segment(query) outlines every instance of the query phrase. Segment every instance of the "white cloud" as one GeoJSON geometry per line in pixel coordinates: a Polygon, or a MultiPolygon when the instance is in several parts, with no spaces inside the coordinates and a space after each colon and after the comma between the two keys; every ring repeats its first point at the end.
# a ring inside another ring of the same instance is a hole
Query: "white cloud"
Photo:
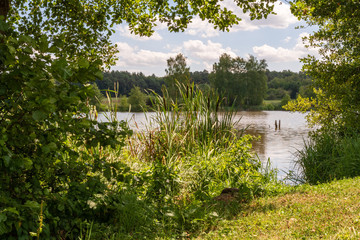
{"type": "Polygon", "coordinates": [[[185,54],[185,55],[189,57],[189,63],[197,63],[199,62],[193,59],[199,59],[208,71],[212,69],[212,65],[216,62],[223,53],[226,53],[233,57],[236,57],[236,55],[230,47],[228,47],[224,48],[221,43],[215,43],[209,40],[208,40],[206,44],[199,40],[188,40],[190,41],[186,41],[183,43],[183,47],[185,54]]]}
{"type": "Polygon", "coordinates": [[[215,43],[209,40],[208,39],[207,44],[205,44],[199,40],[191,40],[183,42],[184,49],[189,56],[193,56],[205,61],[215,61],[219,58],[221,54],[226,53],[230,54],[231,56],[235,57],[236,55],[229,47],[225,48],[223,48],[221,43],[215,43]]]}
{"type": "Polygon", "coordinates": [[[283,40],[286,44],[287,43],[292,39],[289,35],[288,37],[287,37],[283,40]]]}
{"type": "Polygon", "coordinates": [[[296,45],[292,48],[286,48],[280,47],[276,48],[268,45],[266,44],[258,47],[258,46],[253,47],[253,51],[258,58],[265,59],[269,62],[286,62],[297,61],[300,59],[299,58],[307,56],[309,54],[313,55],[317,55],[317,51],[316,49],[312,49],[306,48],[304,43],[302,39],[310,34],[306,33],[301,33],[298,38],[297,41],[296,45]]]}
{"type": "MultiPolygon", "coordinates": [[[[237,24],[230,28],[230,32],[247,31],[251,31],[258,30],[262,28],[266,28],[283,29],[287,28],[291,24],[298,22],[297,18],[292,15],[290,9],[289,4],[282,3],[276,2],[274,6],[274,10],[278,15],[269,15],[267,19],[264,19],[251,21],[248,14],[244,14],[240,8],[232,1],[226,0],[220,4],[233,12],[238,16],[243,19],[237,24]]],[[[206,21],[202,21],[199,17],[195,17],[189,26],[186,33],[190,35],[200,35],[205,38],[217,36],[219,35],[219,30],[215,30],[212,24],[211,24],[206,21]]]]}
{"type": "Polygon", "coordinates": [[[172,57],[176,56],[177,53],[172,52],[168,53],[139,49],[136,47],[132,47],[128,44],[123,42],[119,42],[115,44],[117,44],[119,51],[118,55],[119,59],[116,65],[118,66],[125,67],[153,66],[155,67],[166,65],[166,60],[172,57]]]}
{"type": "MultiPolygon", "coordinates": [[[[117,30],[119,31],[120,35],[125,37],[140,41],[157,40],[155,41],[161,40],[163,39],[159,33],[155,31],[152,36],[149,37],[136,35],[132,33],[128,27],[129,26],[119,26],[121,25],[117,26],[117,30]]],[[[160,28],[162,28],[161,26],[160,28]]]]}
{"type": "Polygon", "coordinates": [[[274,8],[274,12],[278,15],[269,15],[267,19],[256,20],[251,22],[253,24],[257,26],[262,28],[266,27],[278,29],[284,29],[288,27],[290,25],[298,22],[298,19],[291,13],[289,4],[282,3],[278,1],[278,2],[275,3],[274,8]]]}
{"type": "Polygon", "coordinates": [[[219,35],[219,30],[216,29],[215,30],[213,25],[206,21],[202,21],[199,17],[197,17],[192,20],[192,21],[185,32],[186,34],[194,36],[200,35],[201,37],[205,38],[217,36],[219,35]]]}

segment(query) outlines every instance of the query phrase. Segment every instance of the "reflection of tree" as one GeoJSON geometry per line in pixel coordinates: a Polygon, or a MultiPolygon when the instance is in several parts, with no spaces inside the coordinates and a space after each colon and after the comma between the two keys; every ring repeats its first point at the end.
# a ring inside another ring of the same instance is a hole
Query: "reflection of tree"
{"type": "MultiPolygon", "coordinates": [[[[266,152],[266,130],[262,129],[255,129],[252,125],[245,130],[245,134],[249,134],[256,137],[256,138],[252,143],[253,147],[253,151],[259,155],[259,157],[264,156],[267,158],[269,156],[265,156],[266,152]]],[[[258,126],[254,126],[257,128],[258,128],[258,126]]]]}

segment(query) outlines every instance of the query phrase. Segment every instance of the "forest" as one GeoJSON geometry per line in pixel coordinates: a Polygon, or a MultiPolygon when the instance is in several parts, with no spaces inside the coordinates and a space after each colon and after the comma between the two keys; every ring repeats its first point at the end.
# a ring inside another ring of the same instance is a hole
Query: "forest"
{"type": "MultiPolygon", "coordinates": [[[[172,96],[176,96],[176,92],[173,90],[176,86],[175,81],[187,84],[193,84],[198,88],[202,90],[205,94],[213,90],[217,91],[223,96],[227,97],[226,105],[234,107],[238,109],[245,109],[282,110],[282,106],[286,104],[289,100],[294,99],[299,95],[306,98],[310,98],[315,96],[311,83],[311,78],[302,72],[292,72],[289,70],[284,70],[280,72],[267,70],[265,60],[259,61],[252,55],[250,59],[232,58],[225,54],[219,57],[219,63],[214,63],[214,70],[210,72],[206,70],[200,71],[190,72],[190,68],[186,68],[186,59],[182,54],[178,54],[177,59],[168,59],[178,66],[184,65],[180,70],[169,72],[170,68],[177,69],[168,64],[169,69],[165,69],[167,74],[163,77],[157,77],[154,75],[146,76],[142,73],[131,73],[124,71],[111,71],[102,73],[104,76],[102,80],[97,79],[95,82],[97,87],[103,96],[98,93],[97,97],[104,100],[107,90],[114,90],[116,87],[119,100],[119,111],[128,111],[131,102],[131,111],[143,111],[146,107],[151,105],[151,93],[154,92],[161,95],[163,85],[167,88],[172,96]],[[276,106],[272,103],[266,104],[263,100],[278,100],[276,106]],[[239,68],[234,70],[235,65],[239,68]]],[[[107,106],[96,104],[100,110],[105,110],[107,106]]],[[[110,95],[114,97],[113,91],[110,95]]]]}
{"type": "MultiPolygon", "coordinates": [[[[145,77],[142,73],[108,72],[115,65],[118,49],[111,39],[115,26],[126,24],[131,32],[140,36],[152,36],[160,21],[169,32],[181,32],[188,28],[195,17],[210,24],[219,31],[228,31],[242,21],[242,17],[223,5],[223,1],[180,1],[46,0],[2,0],[0,4],[0,239],[10,239],[208,239],[360,239],[359,215],[360,137],[360,57],[360,6],[358,1],[340,0],[298,0],[281,2],[289,7],[291,14],[308,26],[315,26],[316,30],[307,36],[308,46],[318,49],[318,56],[307,55],[301,59],[303,65],[301,73],[267,71],[265,60],[252,57],[245,59],[222,54],[211,72],[191,72],[181,54],[169,59],[165,77],[161,79],[155,76],[145,77]],[[298,171],[289,171],[287,177],[292,185],[278,179],[276,169],[271,168],[271,161],[261,162],[252,149],[253,136],[236,127],[234,108],[261,104],[262,99],[289,99],[283,109],[305,113],[309,126],[315,126],[303,148],[298,150],[294,158],[298,171]],[[108,121],[98,121],[98,111],[93,101],[104,88],[110,88],[109,94],[118,92],[133,106],[145,101],[144,90],[153,88],[149,110],[153,112],[152,123],[143,131],[132,131],[126,121],[117,121],[115,104],[109,95],[108,121]]],[[[235,0],[236,7],[252,21],[259,20],[267,21],[274,12],[275,0],[235,0]]]]}

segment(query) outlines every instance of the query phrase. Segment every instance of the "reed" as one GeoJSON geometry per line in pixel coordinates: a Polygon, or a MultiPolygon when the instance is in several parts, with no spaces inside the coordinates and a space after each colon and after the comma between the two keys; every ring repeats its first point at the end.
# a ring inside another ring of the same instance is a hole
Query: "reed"
{"type": "Polygon", "coordinates": [[[360,175],[360,137],[355,134],[347,134],[340,136],[330,133],[323,133],[318,135],[314,135],[309,142],[305,143],[304,149],[298,151],[296,163],[297,171],[297,176],[292,178],[297,180],[300,182],[307,182],[311,184],[316,184],[344,178],[354,177],[360,175]]]}
{"type": "Polygon", "coordinates": [[[194,87],[194,85],[186,86],[182,84],[178,84],[179,94],[180,98],[173,100],[165,88],[162,96],[153,92],[152,107],[151,111],[155,112],[155,116],[148,118],[149,123],[146,130],[138,133],[137,138],[142,144],[142,148],[138,149],[137,153],[142,153],[140,157],[147,161],[152,161],[156,159],[162,160],[165,155],[166,162],[171,162],[183,157],[188,154],[192,154],[197,151],[204,151],[210,147],[214,149],[221,145],[228,144],[228,139],[234,139],[239,131],[234,126],[238,123],[234,120],[235,112],[231,109],[220,113],[221,105],[223,100],[213,92],[210,93],[206,96],[199,90],[194,87]]]}

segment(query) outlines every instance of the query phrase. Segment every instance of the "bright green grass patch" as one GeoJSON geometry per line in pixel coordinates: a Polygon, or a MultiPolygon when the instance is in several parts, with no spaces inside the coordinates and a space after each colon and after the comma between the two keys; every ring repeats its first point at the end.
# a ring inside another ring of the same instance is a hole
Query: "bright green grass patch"
{"type": "Polygon", "coordinates": [[[278,105],[281,103],[281,100],[263,100],[263,104],[265,105],[269,104],[278,105]]]}
{"type": "Polygon", "coordinates": [[[244,209],[233,219],[221,221],[208,233],[201,234],[197,239],[360,239],[360,178],[355,178],[314,186],[305,185],[296,187],[289,193],[276,197],[256,199],[242,208],[244,209]]]}

